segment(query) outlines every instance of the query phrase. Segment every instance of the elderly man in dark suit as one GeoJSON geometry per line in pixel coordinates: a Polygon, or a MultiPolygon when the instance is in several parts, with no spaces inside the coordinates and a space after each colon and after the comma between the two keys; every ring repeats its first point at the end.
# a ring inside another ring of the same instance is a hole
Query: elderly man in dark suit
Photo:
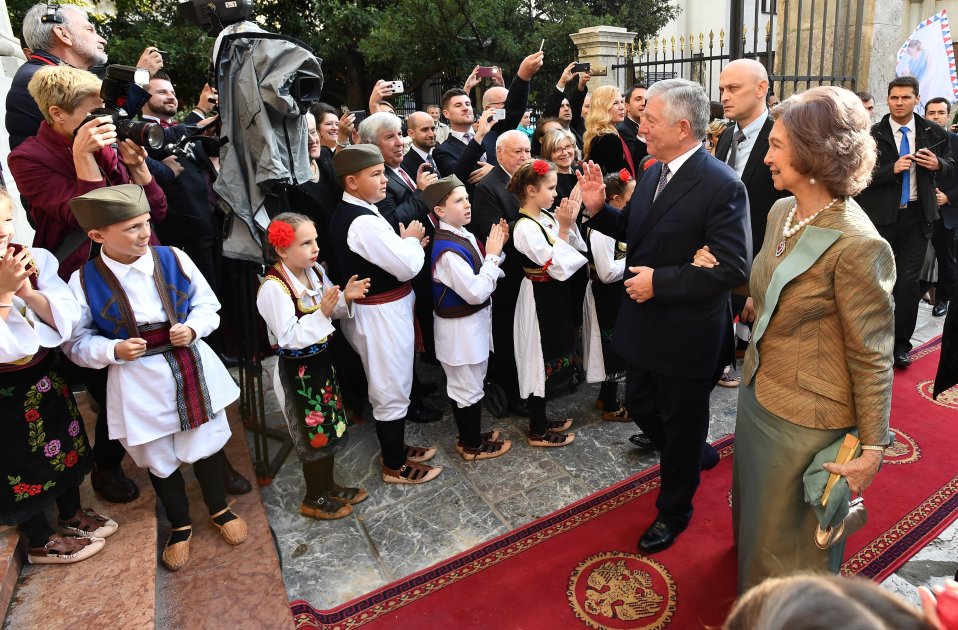
{"type": "Polygon", "coordinates": [[[627,244],[626,296],[620,309],[613,342],[627,362],[626,401],[630,416],[661,452],[662,479],[655,520],[639,539],[639,550],[648,554],[667,549],[690,523],[693,499],[702,471],[718,464],[719,454],[707,443],[710,392],[733,355],[732,316],[729,299],[731,290],[746,281],[752,256],[747,194],[744,185],[731,169],[711,157],[702,145],[709,116],[709,101],[701,85],[678,78],[654,83],[649,89],[641,130],[651,155],[659,161],[639,180],[629,205],[621,212],[604,203],[604,186],[596,165],[586,163],[580,184],[591,227],[627,244]],[[692,265],[693,255],[702,244],[721,251],[722,264],[709,270],[692,265]]]}
{"type": "MultiPolygon", "coordinates": [[[[936,195],[939,206],[940,219],[935,222],[932,241],[938,266],[938,278],[935,301],[932,313],[934,317],[944,316],[947,311],[958,281],[958,263],[956,263],[956,232],[958,232],[958,172],[949,179],[937,181],[936,195]]],[[[947,129],[949,122],[949,101],[941,96],[925,102],[925,118],[947,129]]],[[[952,158],[958,157],[958,134],[947,131],[952,158]]]]}
{"type": "Polygon", "coordinates": [[[896,77],[889,83],[887,99],[889,113],[870,130],[877,144],[878,156],[869,187],[856,198],[885,240],[889,242],[895,255],[897,277],[894,288],[895,314],[894,364],[896,368],[906,369],[912,362],[907,353],[913,348],[910,340],[915,330],[920,294],[920,272],[935,223],[939,218],[939,209],[936,197],[936,182],[951,179],[955,169],[945,130],[913,113],[919,98],[919,83],[914,77],[896,77]]]}

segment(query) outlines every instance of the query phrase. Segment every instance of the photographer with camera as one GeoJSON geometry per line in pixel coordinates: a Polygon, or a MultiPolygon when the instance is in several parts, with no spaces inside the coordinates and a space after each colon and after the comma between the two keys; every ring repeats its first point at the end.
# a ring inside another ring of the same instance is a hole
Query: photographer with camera
{"type": "MultiPolygon", "coordinates": [[[[59,275],[65,280],[91,257],[92,243],[76,220],[68,204],[73,198],[102,187],[130,183],[143,186],[154,221],[162,221],[167,213],[166,197],[146,167],[146,150],[130,139],[119,136],[115,122],[122,122],[109,115],[89,116],[104,105],[100,95],[101,81],[89,72],[65,66],[41,68],[29,83],[29,91],[45,118],[35,136],[28,138],[10,153],[8,163],[21,193],[29,203],[31,220],[37,228],[33,245],[53,251],[60,262],[59,275]]],[[[120,465],[124,451],[118,442],[109,439],[105,414],[106,371],[78,369],[78,380],[83,381],[101,410],[97,420],[93,470],[91,478],[94,489],[107,501],[125,502],[134,500],[140,495],[136,485],[123,474],[120,465]]],[[[150,243],[159,244],[152,235],[150,243]]]]}

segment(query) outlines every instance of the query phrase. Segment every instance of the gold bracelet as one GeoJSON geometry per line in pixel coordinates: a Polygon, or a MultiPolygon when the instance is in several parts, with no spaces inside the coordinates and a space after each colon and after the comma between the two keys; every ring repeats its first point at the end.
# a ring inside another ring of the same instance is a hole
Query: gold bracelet
{"type": "Polygon", "coordinates": [[[886,448],[885,446],[875,445],[861,445],[862,450],[868,450],[884,452],[886,448]]]}

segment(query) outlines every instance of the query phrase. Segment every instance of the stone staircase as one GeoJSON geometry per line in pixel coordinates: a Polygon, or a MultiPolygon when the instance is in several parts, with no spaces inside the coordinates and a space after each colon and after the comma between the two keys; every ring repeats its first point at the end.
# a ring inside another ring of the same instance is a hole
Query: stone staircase
{"type": "MultiPolygon", "coordinates": [[[[101,502],[86,480],[81,487],[82,504],[114,518],[121,526],[98,555],[75,565],[25,565],[25,541],[21,541],[16,528],[0,528],[0,612],[4,619],[4,627],[16,630],[49,628],[194,630],[207,628],[254,629],[293,628],[293,623],[279,562],[258,488],[246,495],[231,498],[233,509],[249,523],[249,539],[235,548],[225,543],[209,522],[198,485],[190,470],[184,469],[194,528],[189,566],[178,572],[168,572],[158,558],[168,534],[168,521],[157,513],[157,503],[146,473],[124,459],[125,472],[139,485],[142,493],[138,500],[124,505],[101,502]]],[[[234,435],[227,447],[227,454],[234,467],[250,480],[255,478],[242,424],[234,407],[228,412],[234,435]]],[[[83,394],[76,396],[91,436],[93,415],[83,394]]]]}

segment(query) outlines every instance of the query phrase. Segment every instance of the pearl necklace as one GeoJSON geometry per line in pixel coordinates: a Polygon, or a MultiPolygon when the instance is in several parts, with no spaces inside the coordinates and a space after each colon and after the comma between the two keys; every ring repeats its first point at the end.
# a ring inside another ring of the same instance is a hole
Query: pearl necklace
{"type": "Polygon", "coordinates": [[[779,258],[785,251],[788,238],[798,233],[802,228],[813,220],[820,214],[834,205],[838,201],[838,197],[831,200],[828,204],[813,214],[799,221],[796,225],[792,226],[792,222],[797,210],[797,201],[789,212],[786,218],[782,233],[782,239],[775,251],[775,256],[779,258]]]}

